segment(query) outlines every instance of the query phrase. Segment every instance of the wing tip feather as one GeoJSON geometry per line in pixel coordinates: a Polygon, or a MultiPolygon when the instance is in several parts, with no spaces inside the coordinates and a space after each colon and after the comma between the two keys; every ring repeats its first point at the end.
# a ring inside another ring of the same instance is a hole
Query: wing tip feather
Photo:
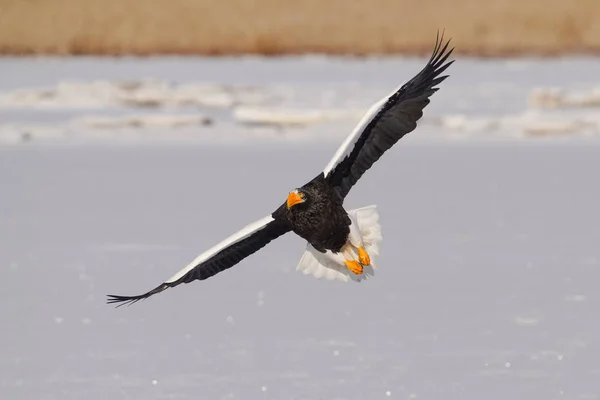
{"type": "Polygon", "coordinates": [[[131,296],[111,295],[107,295],[107,304],[116,304],[116,308],[120,307],[124,305],[131,305],[136,303],[139,301],[144,300],[155,294],[159,293],[169,288],[169,284],[163,283],[157,287],[141,295],[131,296]]]}
{"type": "Polygon", "coordinates": [[[440,35],[439,28],[436,36],[436,40],[429,64],[439,66],[439,64],[444,62],[452,53],[456,47],[453,47],[448,50],[448,46],[451,44],[452,38],[448,39],[444,45],[444,40],[445,28],[442,32],[441,37],[440,35]]]}

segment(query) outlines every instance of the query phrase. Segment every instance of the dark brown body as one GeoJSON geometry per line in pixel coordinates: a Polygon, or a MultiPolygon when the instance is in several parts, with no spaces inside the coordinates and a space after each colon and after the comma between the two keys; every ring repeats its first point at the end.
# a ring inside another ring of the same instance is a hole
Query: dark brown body
{"type": "Polygon", "coordinates": [[[337,253],[346,244],[350,231],[351,220],[343,206],[343,201],[330,184],[325,179],[322,174],[298,189],[306,193],[307,201],[297,205],[288,210],[285,204],[272,214],[274,218],[285,222],[293,232],[306,240],[317,250],[323,252],[330,250],[337,253]]]}

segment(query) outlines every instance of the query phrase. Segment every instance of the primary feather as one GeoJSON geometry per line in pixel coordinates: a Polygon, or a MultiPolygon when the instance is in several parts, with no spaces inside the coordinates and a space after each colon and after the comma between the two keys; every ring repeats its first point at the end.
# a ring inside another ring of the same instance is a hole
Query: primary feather
{"type": "Polygon", "coordinates": [[[245,258],[254,253],[278,237],[289,231],[289,228],[269,215],[247,226],[201,254],[185,267],[160,285],[144,294],[135,296],[127,296],[109,295],[108,303],[131,304],[183,283],[189,283],[195,280],[204,280],[235,265],[245,258]]]}
{"type": "Polygon", "coordinates": [[[447,78],[447,75],[440,76],[454,61],[445,62],[454,49],[448,50],[449,41],[442,47],[443,37],[438,36],[433,53],[425,67],[414,77],[388,96],[375,103],[364,116],[355,129],[341,146],[323,172],[341,198],[345,198],[352,187],[369,168],[390,148],[401,138],[415,129],[418,121],[423,115],[423,110],[430,102],[429,97],[439,89],[434,87],[447,78]]]}

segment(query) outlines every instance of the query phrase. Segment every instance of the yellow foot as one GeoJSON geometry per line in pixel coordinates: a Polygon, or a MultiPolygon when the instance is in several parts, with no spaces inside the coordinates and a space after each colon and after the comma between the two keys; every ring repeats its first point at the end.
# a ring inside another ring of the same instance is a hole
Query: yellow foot
{"type": "Polygon", "coordinates": [[[363,268],[361,264],[357,261],[355,260],[351,260],[353,261],[345,261],[345,264],[348,269],[354,273],[358,275],[363,273],[363,268]]]}
{"type": "Polygon", "coordinates": [[[362,247],[358,247],[358,254],[359,260],[361,264],[366,266],[370,265],[370,258],[368,254],[362,247]]]}

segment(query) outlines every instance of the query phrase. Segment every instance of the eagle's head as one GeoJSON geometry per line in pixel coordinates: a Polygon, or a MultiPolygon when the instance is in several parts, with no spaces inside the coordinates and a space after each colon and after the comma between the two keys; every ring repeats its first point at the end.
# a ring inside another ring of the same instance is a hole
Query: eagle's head
{"type": "Polygon", "coordinates": [[[289,193],[286,204],[288,210],[300,204],[304,204],[308,199],[308,194],[304,191],[299,189],[295,189],[289,193]]]}

